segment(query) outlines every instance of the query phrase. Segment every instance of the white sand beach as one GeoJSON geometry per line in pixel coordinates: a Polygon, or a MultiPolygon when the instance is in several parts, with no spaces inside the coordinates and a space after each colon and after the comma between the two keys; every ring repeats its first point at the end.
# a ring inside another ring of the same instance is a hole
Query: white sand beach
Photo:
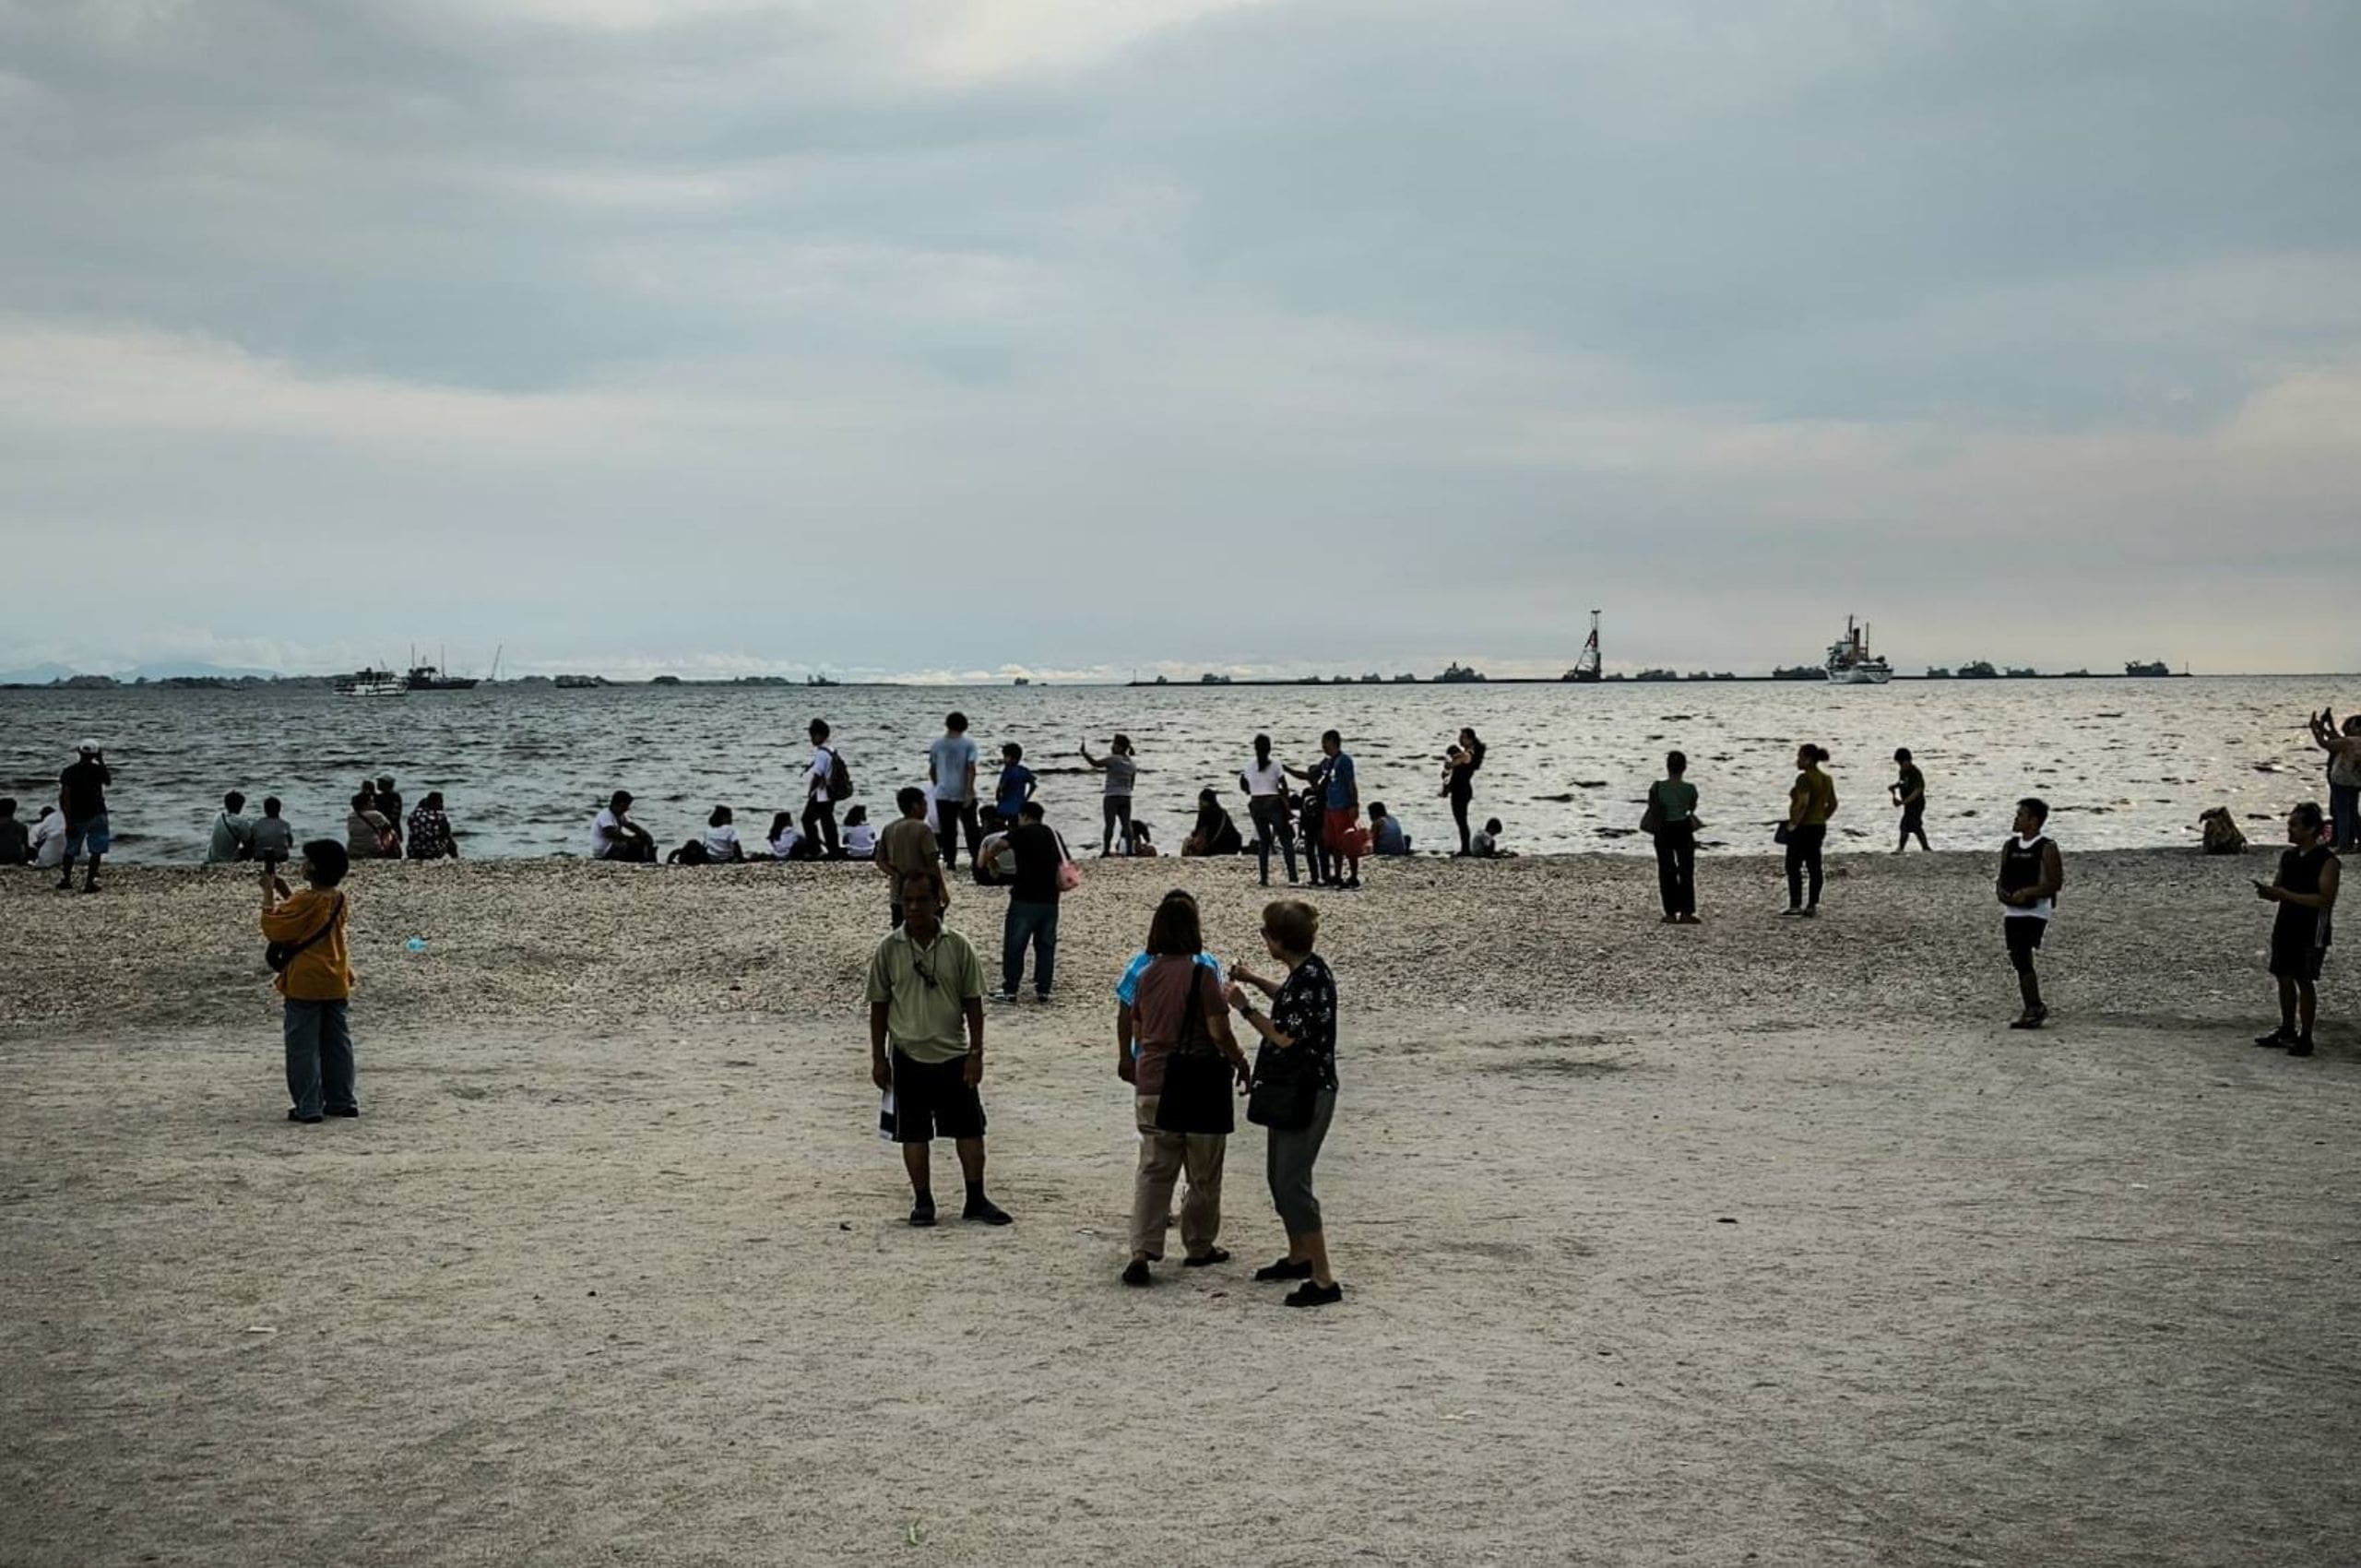
{"type": "MultiPolygon", "coordinates": [[[[1377,866],[1367,891],[1321,899],[1344,1004],[1341,1109],[1318,1173],[1344,1304],[1291,1313],[1249,1274],[1285,1246],[1262,1184],[1262,1134],[1243,1127],[1230,1147],[1222,1267],[1118,1285],[1133,1141],[1110,1047],[1109,988],[1166,885],[1192,887],[1222,956],[1247,951],[1261,898],[1249,862],[1093,863],[1064,912],[1058,1000],[991,1010],[991,1187],[1016,1224],[909,1231],[899,1161],[876,1137],[857,976],[884,920],[883,883],[860,867],[666,870],[549,862],[360,867],[352,879],[362,1120],[287,1124],[277,1022],[244,872],[124,868],[102,897],[53,896],[32,873],[0,879],[0,1560],[11,1563],[1301,1563],[2287,1564],[2342,1561],[2361,1527],[2356,1147],[2361,1050],[2340,953],[2325,980],[2319,1056],[2302,1062],[2247,1043],[2273,1018],[2260,960],[2269,917],[2244,883],[2269,864],[2159,851],[2076,856],[2044,967],[2054,1027],[2019,1035],[1985,856],[1839,857],[1820,921],[1779,921],[1776,864],[1735,859],[1701,866],[1703,929],[1656,925],[1652,865],[1606,857],[1377,866]]],[[[996,965],[1002,895],[962,885],[949,918],[996,965]]]]}

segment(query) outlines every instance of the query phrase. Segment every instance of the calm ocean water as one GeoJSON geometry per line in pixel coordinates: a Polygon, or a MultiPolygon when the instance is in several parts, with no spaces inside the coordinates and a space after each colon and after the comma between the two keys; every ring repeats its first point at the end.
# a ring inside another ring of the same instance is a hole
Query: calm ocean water
{"type": "Polygon", "coordinates": [[[1384,800],[1426,850],[1454,841],[1438,780],[1441,752],[1464,723],[1489,744],[1475,814],[1502,817],[1507,846],[1527,852],[1646,849],[1631,832],[1665,749],[1689,753],[1708,847],[1762,851],[1784,803],[1797,741],[1826,743],[1843,801],[1839,844],[1890,843],[1891,751],[1909,745],[1930,778],[1929,831],[1939,848],[1983,848],[2005,834],[2012,801],[2031,791],[2051,801],[2060,838],[2084,848],[2191,844],[2200,810],[2226,803],[2241,817],[2275,817],[2298,798],[2326,799],[2319,757],[2303,731],[2308,709],[2361,707],[2361,678],[2256,678],[1907,683],[1874,689],[1771,683],[1604,683],[1596,686],[837,688],[614,687],[575,691],[516,685],[379,699],[340,698],[324,689],[0,691],[0,788],[35,814],[82,735],[101,741],[116,777],[111,813],[121,859],[163,862],[198,859],[222,790],[280,795],[300,833],[341,834],[346,801],[362,776],[393,772],[407,801],[442,789],[469,856],[577,854],[590,816],[614,787],[634,791],[637,816],[668,847],[694,834],[713,803],[730,803],[751,842],[777,808],[798,804],[808,719],[829,719],[873,820],[890,820],[895,788],[924,779],[926,746],[952,706],[965,710],[988,757],[1014,739],[1043,778],[1041,799],[1078,849],[1097,837],[1098,781],[1073,754],[1121,729],[1137,742],[1142,768],[1135,808],[1170,854],[1187,831],[1199,787],[1216,785],[1237,811],[1234,777],[1257,731],[1271,733],[1283,760],[1300,766],[1333,725],[1359,760],[1364,800],[1384,800]]]}

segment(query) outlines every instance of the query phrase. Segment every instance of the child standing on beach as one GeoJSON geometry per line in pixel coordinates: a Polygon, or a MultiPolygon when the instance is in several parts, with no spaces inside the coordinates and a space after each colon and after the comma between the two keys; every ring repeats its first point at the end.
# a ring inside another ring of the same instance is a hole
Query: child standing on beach
{"type": "Polygon", "coordinates": [[[1892,802],[1902,812],[1895,854],[1904,852],[1914,836],[1923,850],[1932,850],[1922,825],[1926,804],[1926,785],[1923,773],[1915,764],[1912,752],[1907,748],[1900,748],[1893,754],[1898,771],[1896,782],[1889,788],[1892,802]]]}
{"type": "Polygon", "coordinates": [[[2293,1056],[2312,1056],[2317,984],[2331,936],[2331,915],[2341,883],[2340,861],[2323,841],[2326,817],[2318,803],[2305,801],[2290,811],[2286,831],[2292,848],[2284,851],[2274,882],[2255,884],[2259,898],[2279,905],[2271,938],[2269,970],[2277,982],[2282,1022],[2277,1029],[2256,1039],[2258,1047],[2283,1047],[2293,1056]]]}
{"type": "Polygon", "coordinates": [[[2004,909],[2003,926],[2006,949],[2019,980],[2023,1011],[2009,1027],[2022,1030],[2041,1029],[2047,1016],[2034,964],[2034,954],[2041,948],[2062,882],[2062,857],[2056,842],[2045,834],[2048,806],[2038,798],[2026,798],[2018,803],[2012,837],[2002,844],[1995,889],[2004,909]]]}
{"type": "Polygon", "coordinates": [[[269,865],[262,872],[260,931],[271,946],[276,989],[283,998],[283,1032],[287,1085],[292,1102],[287,1119],[300,1123],[318,1123],[324,1116],[358,1117],[354,1055],[349,1023],[349,1000],[355,984],[347,945],[348,907],[340,887],[350,865],[346,847],[330,838],[305,843],[300,871],[307,886],[293,895],[269,865]]]}

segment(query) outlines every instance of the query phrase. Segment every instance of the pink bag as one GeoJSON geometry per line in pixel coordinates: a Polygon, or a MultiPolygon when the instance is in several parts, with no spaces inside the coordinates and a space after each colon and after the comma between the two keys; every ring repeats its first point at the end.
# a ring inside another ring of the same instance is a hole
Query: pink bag
{"type": "Polygon", "coordinates": [[[1078,889],[1082,879],[1080,867],[1074,860],[1061,835],[1058,841],[1061,849],[1062,861],[1057,874],[1057,886],[1062,893],[1070,893],[1078,889]]]}

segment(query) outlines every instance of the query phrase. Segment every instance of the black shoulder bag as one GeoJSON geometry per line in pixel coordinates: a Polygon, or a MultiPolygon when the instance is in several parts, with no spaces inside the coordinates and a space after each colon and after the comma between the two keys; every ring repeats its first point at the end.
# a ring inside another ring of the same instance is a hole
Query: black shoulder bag
{"type": "Polygon", "coordinates": [[[329,916],[312,934],[296,943],[271,942],[266,946],[265,963],[274,972],[284,972],[300,954],[324,938],[343,916],[343,896],[339,893],[329,916]]]}
{"type": "Polygon", "coordinates": [[[1231,1068],[1212,1039],[1204,1016],[1201,967],[1191,957],[1187,978],[1188,994],[1180,1037],[1167,1056],[1163,1088],[1158,1102],[1155,1124],[1159,1131],[1189,1134],[1228,1134],[1235,1127],[1231,1068]]]}

